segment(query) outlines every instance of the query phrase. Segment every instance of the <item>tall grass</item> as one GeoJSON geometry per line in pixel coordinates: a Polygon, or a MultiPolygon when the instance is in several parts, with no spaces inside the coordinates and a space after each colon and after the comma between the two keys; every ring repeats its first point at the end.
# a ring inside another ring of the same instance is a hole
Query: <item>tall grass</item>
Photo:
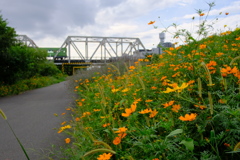
{"type": "Polygon", "coordinates": [[[140,59],[119,75],[118,69],[110,65],[107,69],[107,74],[100,75],[96,73],[96,75],[89,79],[75,79],[75,91],[80,95],[76,102],[76,107],[71,109],[73,119],[67,123],[72,127],[62,130],[69,135],[69,139],[65,149],[59,159],[105,159],[136,159],[140,160],[177,159],[239,159],[240,126],[239,89],[240,79],[239,62],[240,30],[236,30],[213,35],[205,39],[174,48],[166,49],[163,54],[154,59],[154,63],[151,63],[151,56],[148,56],[149,62],[140,59]]]}
{"type": "Polygon", "coordinates": [[[214,3],[209,3],[210,9],[206,16],[201,9],[197,11],[200,17],[198,33],[198,39],[194,38],[191,33],[185,30],[180,30],[176,32],[176,36],[184,36],[187,44],[179,46],[175,48],[167,48],[162,55],[149,55],[145,58],[119,68],[115,65],[109,65],[106,69],[107,74],[101,74],[98,72],[92,72],[96,75],[86,78],[74,79],[75,85],[73,90],[80,95],[76,101],[76,107],[71,108],[73,119],[60,128],[60,132],[64,132],[68,134],[69,138],[65,139],[66,145],[58,159],[81,159],[90,160],[94,159],[103,160],[113,159],[120,160],[179,160],[183,159],[220,160],[234,160],[240,158],[240,110],[239,106],[240,94],[240,69],[239,60],[240,53],[239,49],[240,45],[240,28],[233,30],[207,36],[208,31],[206,19],[214,3]],[[124,69],[121,73],[120,69],[124,69]]]}

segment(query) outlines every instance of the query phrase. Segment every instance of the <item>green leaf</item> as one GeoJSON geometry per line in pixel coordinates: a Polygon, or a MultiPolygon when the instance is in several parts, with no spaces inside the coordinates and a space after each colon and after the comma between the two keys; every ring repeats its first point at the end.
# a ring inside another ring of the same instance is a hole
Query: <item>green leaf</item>
{"type": "Polygon", "coordinates": [[[173,131],[168,135],[167,134],[166,138],[174,135],[182,133],[184,131],[181,129],[177,129],[173,131]]]}
{"type": "Polygon", "coordinates": [[[108,129],[106,129],[104,130],[103,131],[110,134],[110,131],[108,129]]]}
{"type": "Polygon", "coordinates": [[[192,139],[190,138],[185,139],[187,140],[183,140],[178,144],[184,144],[188,150],[189,149],[191,151],[195,150],[194,149],[194,144],[192,139]]]}

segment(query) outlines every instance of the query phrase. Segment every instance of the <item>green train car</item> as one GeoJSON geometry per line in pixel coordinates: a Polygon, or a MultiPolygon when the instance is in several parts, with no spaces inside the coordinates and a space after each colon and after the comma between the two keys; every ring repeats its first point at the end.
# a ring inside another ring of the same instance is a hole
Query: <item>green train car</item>
{"type": "MultiPolygon", "coordinates": [[[[54,57],[57,52],[60,48],[38,48],[45,51],[47,51],[48,55],[48,57],[54,57]]],[[[66,48],[62,48],[61,50],[56,57],[57,58],[66,58],[67,56],[67,49],[66,48]]]]}

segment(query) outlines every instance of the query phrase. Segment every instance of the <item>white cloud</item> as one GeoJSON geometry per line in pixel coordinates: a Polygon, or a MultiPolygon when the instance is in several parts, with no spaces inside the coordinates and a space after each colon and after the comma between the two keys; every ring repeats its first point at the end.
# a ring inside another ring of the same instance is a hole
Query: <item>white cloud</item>
{"type": "MultiPolygon", "coordinates": [[[[66,38],[71,35],[84,36],[101,36],[110,37],[114,36],[125,37],[133,37],[140,38],[146,48],[156,47],[159,42],[159,33],[164,30],[160,24],[156,22],[156,26],[160,25],[158,29],[153,29],[153,27],[147,25],[148,21],[156,19],[160,15],[163,25],[167,26],[172,23],[175,22],[184,28],[191,30],[191,19],[193,16],[198,17],[198,15],[191,13],[194,12],[194,7],[206,7],[206,4],[204,0],[113,0],[82,0],[80,1],[76,0],[66,1],[52,0],[50,4],[45,1],[37,2],[39,1],[23,0],[20,2],[17,0],[1,0],[0,4],[3,8],[2,13],[4,18],[9,19],[10,25],[15,28],[19,34],[25,34],[35,41],[38,46],[60,47],[66,38]],[[14,6],[10,4],[19,4],[14,6]]],[[[221,7],[216,6],[210,13],[209,20],[214,19],[219,12],[223,12],[216,27],[226,25],[234,29],[239,22],[239,15],[240,1],[232,0],[228,2],[221,3],[225,5],[221,7]],[[225,16],[225,12],[229,12],[229,16],[225,16]]],[[[170,34],[166,34],[166,41],[172,41],[170,34]]]]}

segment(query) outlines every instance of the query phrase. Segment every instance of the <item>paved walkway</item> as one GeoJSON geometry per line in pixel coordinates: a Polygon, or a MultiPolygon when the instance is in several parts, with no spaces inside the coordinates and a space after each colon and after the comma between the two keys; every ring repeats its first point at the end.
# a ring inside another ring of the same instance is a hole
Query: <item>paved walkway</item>
{"type": "MultiPolygon", "coordinates": [[[[29,91],[19,95],[7,97],[0,98],[0,107],[5,113],[11,126],[27,151],[29,156],[31,160],[35,160],[48,159],[43,155],[47,155],[52,148],[52,144],[59,146],[64,144],[64,138],[62,134],[58,134],[56,128],[60,128],[60,123],[64,121],[64,116],[61,116],[61,113],[66,112],[66,108],[72,105],[74,101],[73,94],[70,93],[67,86],[67,81],[63,82],[46,87],[29,91]],[[58,117],[54,116],[55,113],[59,115],[58,117]]],[[[0,117],[0,160],[25,160],[27,159],[9,128],[5,120],[0,117]]],[[[66,113],[65,118],[71,118],[66,113]]]]}

